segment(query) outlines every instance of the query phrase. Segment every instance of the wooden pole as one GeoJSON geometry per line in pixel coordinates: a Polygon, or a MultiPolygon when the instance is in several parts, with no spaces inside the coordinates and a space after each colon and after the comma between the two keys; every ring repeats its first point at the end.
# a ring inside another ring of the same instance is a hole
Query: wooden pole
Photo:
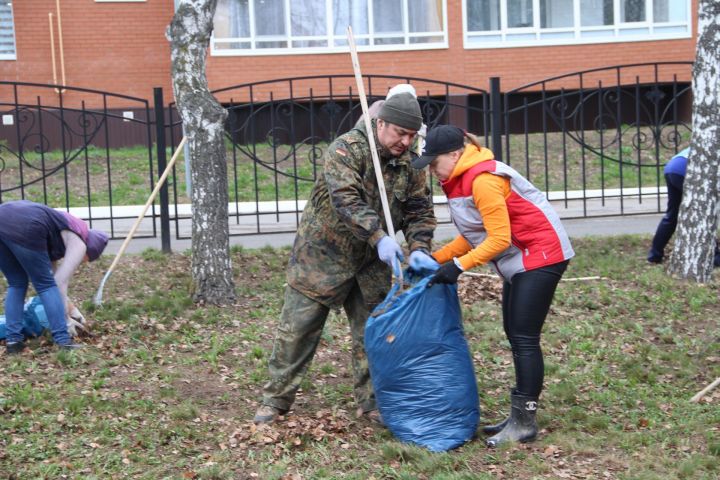
{"type": "Polygon", "coordinates": [[[102,302],[102,295],[105,283],[118,263],[120,259],[144,217],[150,205],[151,205],[175,164],[178,157],[186,141],[186,137],[183,137],[181,141],[178,145],[171,159],[168,163],[163,173],[157,182],[147,201],[121,246],[109,268],[105,274],[97,291],[94,300],[95,305],[100,305],[102,302]]]}
{"type": "MultiPolygon", "coordinates": [[[[364,88],[356,46],[351,26],[348,26],[347,33],[353,67],[365,125],[377,182],[386,224],[389,236],[395,241],[395,233],[387,197],[381,166],[378,155],[370,117],[368,113],[368,107],[367,100],[364,88]]],[[[402,270],[398,268],[400,281],[402,281],[402,270]]]]}
{"type": "Polygon", "coordinates": [[[700,399],[720,384],[720,377],[717,377],[712,383],[708,385],[690,399],[690,402],[695,403],[699,402],[700,399]]]}
{"type": "MultiPolygon", "coordinates": [[[[580,277],[562,278],[561,281],[564,282],[593,281],[594,280],[605,280],[605,277],[595,276],[590,276],[586,277],[580,277]]],[[[501,278],[497,275],[493,274],[487,274],[471,272],[464,272],[461,274],[472,277],[485,278],[501,278]]]]}
{"type": "MultiPolygon", "coordinates": [[[[53,21],[53,16],[52,12],[48,12],[49,20],[49,28],[51,47],[52,73],[53,71],[53,83],[57,85],[58,84],[56,63],[55,50],[54,30],[53,21]]],[[[55,91],[59,93],[59,89],[56,88],[55,91]]]]}
{"type": "Polygon", "coordinates": [[[60,0],[56,0],[57,15],[58,27],[58,38],[59,44],[60,62],[62,81],[62,85],[64,86],[66,82],[65,70],[64,57],[64,50],[62,32],[62,28],[60,6],[60,0]]]}

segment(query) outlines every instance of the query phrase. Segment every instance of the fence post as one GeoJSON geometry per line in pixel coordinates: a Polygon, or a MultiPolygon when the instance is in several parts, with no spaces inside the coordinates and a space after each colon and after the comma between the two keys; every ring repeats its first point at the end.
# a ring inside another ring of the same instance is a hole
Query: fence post
{"type": "Polygon", "coordinates": [[[490,126],[492,142],[492,150],[496,160],[503,161],[502,142],[502,110],[500,84],[500,77],[491,77],[490,80],[491,124],[490,126]]]}
{"type": "MultiPolygon", "coordinates": [[[[154,105],[156,129],[156,147],[158,168],[157,169],[158,175],[162,175],[167,165],[166,150],[165,123],[165,118],[163,92],[162,87],[154,87],[154,105]]],[[[161,246],[162,252],[171,254],[168,188],[168,181],[161,188],[159,193],[160,203],[161,246]]]]}

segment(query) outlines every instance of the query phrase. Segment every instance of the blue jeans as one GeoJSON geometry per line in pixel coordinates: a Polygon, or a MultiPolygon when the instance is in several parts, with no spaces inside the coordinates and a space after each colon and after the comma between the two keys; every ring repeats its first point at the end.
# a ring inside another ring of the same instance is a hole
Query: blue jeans
{"type": "Polygon", "coordinates": [[[658,263],[663,260],[665,248],[675,231],[677,224],[679,211],[683,193],[684,176],[676,174],[666,174],[665,177],[667,188],[668,199],[666,212],[659,224],[653,239],[651,248],[648,254],[648,261],[658,263]]]}
{"type": "MultiPolygon", "coordinates": [[[[677,227],[678,217],[683,194],[684,176],[676,174],[666,174],[665,177],[667,188],[668,200],[666,213],[660,222],[652,241],[652,245],[648,255],[647,260],[654,263],[659,263],[663,260],[665,247],[669,242],[677,227]]],[[[716,241],[714,256],[714,267],[720,267],[720,244],[716,241]]]]}
{"type": "Polygon", "coordinates": [[[50,258],[47,252],[27,249],[15,243],[0,238],[0,269],[7,279],[8,289],[5,301],[5,310],[7,335],[6,339],[8,343],[17,342],[24,340],[22,332],[24,302],[30,280],[43,304],[54,341],[59,345],[66,345],[72,342],[67,330],[65,314],[65,305],[60,291],[55,281],[50,258]]]}

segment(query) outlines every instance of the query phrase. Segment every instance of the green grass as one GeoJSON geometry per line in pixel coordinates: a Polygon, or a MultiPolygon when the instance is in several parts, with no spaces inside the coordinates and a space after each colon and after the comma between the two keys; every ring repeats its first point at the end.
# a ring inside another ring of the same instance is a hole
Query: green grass
{"type": "MultiPolygon", "coordinates": [[[[154,145],[151,153],[146,147],[140,146],[108,150],[91,146],[87,149],[66,154],[68,162],[64,167],[62,151],[51,151],[41,155],[35,152],[24,152],[25,163],[22,168],[25,198],[50,205],[78,207],[87,206],[89,200],[93,206],[110,204],[111,199],[113,205],[143,205],[152,191],[150,180],[150,156],[152,156],[154,177],[158,176],[154,145]],[[47,170],[59,167],[53,174],[43,178],[41,174],[43,164],[47,170]]],[[[302,146],[293,151],[289,146],[281,145],[275,151],[267,145],[258,144],[254,148],[248,145],[233,149],[232,145],[228,145],[227,153],[228,173],[228,189],[230,201],[270,201],[309,197],[317,165],[310,161],[312,150],[306,146],[302,146]],[[256,163],[251,160],[255,155],[264,163],[256,163]]],[[[185,161],[182,152],[175,165],[174,174],[168,178],[170,202],[189,203],[186,187],[185,161]]],[[[8,161],[0,175],[3,190],[20,185],[21,171],[17,161],[8,161]]],[[[21,192],[18,188],[3,194],[3,200],[7,201],[21,198],[21,192]]],[[[168,161],[173,153],[169,148],[167,154],[168,161]]],[[[317,145],[318,149],[324,149],[327,145],[317,145]]]]}
{"type": "MultiPolygon", "coordinates": [[[[631,146],[636,129],[624,126],[622,144],[610,141],[617,132],[606,133],[603,137],[605,147],[600,155],[600,138],[596,132],[587,131],[583,140],[595,149],[582,148],[572,137],[556,132],[546,134],[512,135],[507,157],[514,167],[540,188],[552,191],[609,188],[665,185],[661,170],[656,167],[655,150],[644,145],[640,153],[631,146]]],[[[43,164],[48,168],[64,165],[62,151],[47,152],[42,155],[35,152],[25,152],[22,176],[26,185],[25,198],[55,206],[69,205],[73,207],[107,205],[143,205],[151,192],[149,157],[153,158],[153,174],[158,177],[154,146],[151,153],[145,146],[108,150],[95,147],[67,153],[68,164],[43,180],[39,169],[43,164]]],[[[276,149],[267,144],[233,146],[227,141],[228,190],[230,201],[244,202],[307,199],[313,186],[313,179],[322,165],[322,155],[328,144],[317,144],[314,149],[306,145],[299,145],[294,149],[289,145],[278,145],[276,149]]],[[[174,175],[168,179],[170,203],[189,203],[186,187],[185,161],[182,153],[177,162],[174,175]]],[[[3,190],[19,185],[21,172],[17,162],[8,158],[4,169],[0,174],[0,184],[3,190]]],[[[676,151],[663,145],[657,154],[663,165],[676,151]]],[[[20,189],[3,193],[3,201],[21,198],[20,189]]],[[[689,141],[689,133],[680,131],[680,144],[684,147],[689,141]]],[[[652,139],[646,127],[640,131],[652,139]]],[[[167,149],[168,161],[173,152],[167,149]]]]}
{"type": "MultiPolygon", "coordinates": [[[[280,312],[288,249],[233,249],[232,260],[239,272],[255,272],[236,276],[238,298],[234,305],[222,308],[193,305],[190,299],[190,257],[186,254],[161,255],[152,250],[126,257],[104,289],[104,304],[97,308],[90,302],[111,258],[83,266],[70,290],[93,325],[87,348],[79,352],[58,352],[43,338],[30,341],[32,353],[10,358],[0,352],[0,471],[13,478],[262,479],[478,479],[507,478],[714,479],[720,477],[720,391],[714,391],[698,404],[689,403],[689,398],[720,374],[720,311],[717,282],[705,287],[668,278],[660,267],[643,261],[649,237],[622,237],[573,240],[578,256],[572,261],[565,277],[602,276],[602,281],[561,282],[542,337],[547,373],[538,418],[542,431],[538,442],[493,450],[484,447],[483,436],[452,452],[436,454],[395,441],[388,431],[354,417],[348,329],[344,314],[331,313],[314,363],[291,414],[274,428],[257,429],[250,423],[263,384],[267,381],[267,365],[280,312]]],[[[498,302],[461,284],[465,328],[477,375],[483,424],[500,420],[508,409],[508,390],[514,378],[508,344],[503,333],[498,302]]],[[[6,286],[0,278],[0,296],[6,286]]]]}
{"type": "MultiPolygon", "coordinates": [[[[623,124],[620,135],[616,130],[605,131],[602,137],[595,131],[572,131],[565,134],[558,132],[531,134],[526,137],[518,133],[510,137],[509,153],[504,152],[512,166],[542,190],[554,191],[587,189],[636,188],[641,185],[645,187],[664,186],[662,167],[675,153],[675,148],[664,137],[657,152],[652,141],[654,137],[652,131],[645,127],[639,129],[623,124]],[[634,146],[638,137],[646,139],[639,150],[634,146]],[[579,141],[583,141],[589,147],[581,148],[579,141]]],[[[681,128],[678,132],[679,150],[686,147],[690,140],[690,132],[681,128]]],[[[669,125],[663,134],[667,135],[670,131],[669,125]]],[[[507,149],[505,142],[502,146],[507,149]]]]}

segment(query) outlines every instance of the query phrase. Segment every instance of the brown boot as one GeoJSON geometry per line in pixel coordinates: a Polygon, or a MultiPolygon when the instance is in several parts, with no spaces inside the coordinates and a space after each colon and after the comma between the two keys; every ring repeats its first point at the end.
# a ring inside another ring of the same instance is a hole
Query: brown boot
{"type": "Polygon", "coordinates": [[[283,415],[288,412],[272,406],[266,405],[261,405],[256,412],[253,421],[256,424],[269,424],[275,422],[279,416],[283,415]]]}
{"type": "Polygon", "coordinates": [[[357,418],[363,418],[367,420],[380,426],[385,427],[385,425],[381,415],[378,409],[374,409],[367,411],[363,411],[362,408],[359,408],[356,413],[357,418]]]}

